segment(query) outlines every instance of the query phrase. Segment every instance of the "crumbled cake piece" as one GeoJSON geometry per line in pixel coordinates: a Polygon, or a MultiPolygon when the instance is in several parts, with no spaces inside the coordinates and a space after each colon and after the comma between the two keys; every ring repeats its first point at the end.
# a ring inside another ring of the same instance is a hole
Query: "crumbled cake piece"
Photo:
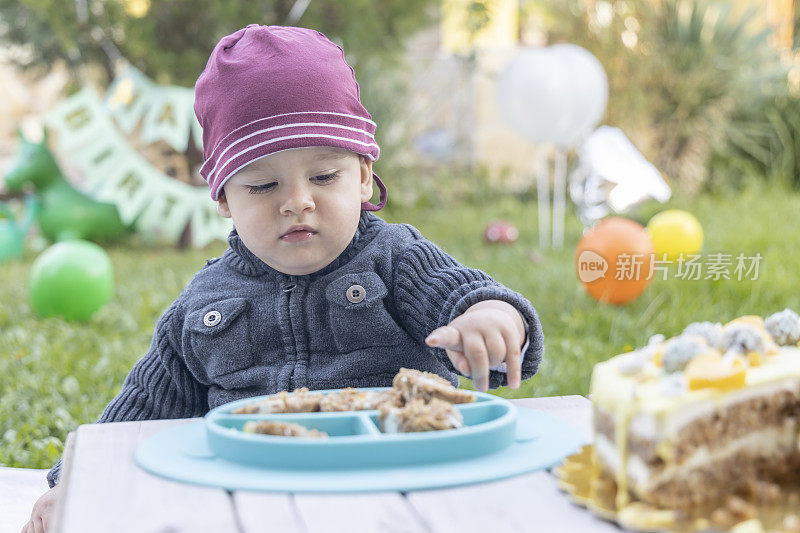
{"type": "Polygon", "coordinates": [[[767,331],[778,345],[784,346],[797,345],[800,340],[800,316],[792,310],[787,308],[783,311],[775,313],[766,319],[765,323],[765,327],[767,331]]]}
{"type": "Polygon", "coordinates": [[[289,394],[285,391],[280,391],[261,400],[241,406],[231,411],[234,414],[276,413],[281,413],[286,412],[286,396],[289,394]]]}
{"type": "Polygon", "coordinates": [[[314,412],[320,411],[320,403],[323,398],[323,394],[310,392],[308,388],[304,387],[297,389],[291,394],[286,396],[285,403],[287,409],[283,412],[291,413],[314,412]]]}
{"type": "Polygon", "coordinates": [[[323,397],[322,394],[310,392],[308,388],[303,387],[290,394],[285,391],[281,391],[256,402],[241,406],[231,411],[232,414],[278,413],[288,413],[315,412],[320,410],[320,403],[323,397]]]}
{"type": "Polygon", "coordinates": [[[711,515],[712,521],[717,525],[729,527],[737,523],[756,518],[757,514],[757,510],[754,505],[737,496],[733,495],[726,500],[725,505],[715,510],[711,515]]]}
{"type": "Polygon", "coordinates": [[[339,392],[326,394],[320,402],[320,411],[346,411],[369,410],[377,409],[383,403],[388,402],[393,405],[399,403],[399,393],[393,389],[385,391],[379,391],[361,390],[348,387],[339,392]]]}
{"type": "Polygon", "coordinates": [[[402,407],[395,407],[385,404],[381,406],[381,411],[379,418],[381,430],[386,433],[397,433],[441,430],[458,428],[463,426],[463,417],[453,404],[434,397],[427,402],[419,397],[408,402],[402,407]]]}
{"type": "Polygon", "coordinates": [[[247,433],[253,433],[269,435],[299,437],[308,437],[323,438],[328,437],[327,433],[314,429],[309,429],[299,424],[269,420],[262,421],[250,421],[245,423],[242,430],[247,433]]]}
{"type": "Polygon", "coordinates": [[[766,504],[774,504],[780,498],[781,490],[779,484],[761,480],[751,480],[746,481],[739,491],[739,494],[748,501],[766,504]]]}
{"type": "Polygon", "coordinates": [[[427,401],[437,398],[456,404],[474,402],[475,396],[470,392],[457,389],[446,380],[437,374],[405,368],[401,368],[393,381],[393,387],[401,393],[403,401],[407,403],[414,399],[420,399],[427,401]]]}

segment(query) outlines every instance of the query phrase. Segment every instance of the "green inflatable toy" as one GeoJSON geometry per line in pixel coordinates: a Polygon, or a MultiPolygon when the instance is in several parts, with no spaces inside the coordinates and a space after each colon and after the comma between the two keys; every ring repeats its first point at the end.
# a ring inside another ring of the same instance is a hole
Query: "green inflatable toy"
{"type": "Polygon", "coordinates": [[[21,217],[21,221],[17,221],[13,212],[4,203],[0,202],[0,213],[6,218],[0,221],[0,263],[13,259],[17,259],[23,257],[25,238],[36,212],[36,202],[34,197],[30,196],[25,201],[26,209],[21,217]]]}
{"type": "Polygon", "coordinates": [[[106,252],[96,244],[87,241],[75,240],[55,244],[44,251],[33,263],[30,282],[30,295],[33,308],[41,317],[60,316],[67,320],[76,321],[85,321],[110,300],[113,290],[114,281],[112,264],[106,252]]]}
{"type": "Polygon", "coordinates": [[[17,134],[22,146],[10,170],[5,177],[6,188],[10,192],[22,191],[26,184],[31,184],[38,198],[39,207],[36,218],[43,235],[51,241],[62,241],[72,239],[83,239],[101,242],[113,241],[128,233],[129,229],[122,223],[115,205],[96,201],[78,191],[66,181],[52,154],[47,147],[47,132],[41,144],[27,141],[18,128],[17,134]]]}

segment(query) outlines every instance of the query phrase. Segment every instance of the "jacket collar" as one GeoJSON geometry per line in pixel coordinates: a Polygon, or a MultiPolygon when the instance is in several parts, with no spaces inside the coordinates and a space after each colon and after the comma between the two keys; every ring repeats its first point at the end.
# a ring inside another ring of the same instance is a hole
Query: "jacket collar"
{"type": "Polygon", "coordinates": [[[247,276],[258,277],[263,276],[268,279],[280,282],[298,282],[310,281],[337,269],[349,261],[372,241],[374,237],[383,226],[388,223],[369,211],[361,211],[359,222],[353,238],[350,243],[340,255],[332,262],[318,271],[305,275],[290,275],[276,270],[265,263],[248,249],[242,241],[234,227],[228,238],[229,247],[223,255],[223,259],[231,269],[247,276]]]}

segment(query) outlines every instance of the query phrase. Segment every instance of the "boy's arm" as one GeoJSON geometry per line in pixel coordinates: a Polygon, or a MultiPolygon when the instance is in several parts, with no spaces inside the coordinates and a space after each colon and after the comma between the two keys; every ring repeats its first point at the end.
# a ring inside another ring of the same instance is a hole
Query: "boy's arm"
{"type": "MultiPolygon", "coordinates": [[[[146,355],[135,364],[125,379],[120,392],[105,408],[97,423],[123,421],[200,417],[208,411],[207,388],[197,381],[191,374],[180,356],[180,345],[174,341],[180,338],[181,322],[178,318],[177,306],[174,302],[162,315],[156,325],[151,345],[146,355]]],[[[51,488],[58,482],[61,468],[61,459],[47,474],[47,482],[51,488]]]]}
{"type": "MultiPolygon", "coordinates": [[[[487,300],[500,300],[513,306],[519,314],[527,331],[527,343],[522,354],[522,380],[530,378],[538,369],[543,349],[543,338],[541,326],[536,311],[528,300],[520,294],[500,284],[484,272],[462,265],[427,239],[420,239],[404,250],[395,265],[393,285],[395,302],[401,324],[421,344],[434,329],[447,325],[474,305],[487,300]]],[[[508,383],[506,373],[494,366],[489,375],[489,388],[495,388],[508,383]]],[[[447,357],[444,348],[431,348],[449,369],[458,372],[447,357]]]]}

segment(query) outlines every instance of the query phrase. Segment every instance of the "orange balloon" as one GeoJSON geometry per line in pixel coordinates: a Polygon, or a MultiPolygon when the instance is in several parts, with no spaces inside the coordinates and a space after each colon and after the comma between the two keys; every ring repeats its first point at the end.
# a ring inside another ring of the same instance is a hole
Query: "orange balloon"
{"type": "Polygon", "coordinates": [[[577,245],[575,261],[578,278],[589,294],[597,301],[619,305],[629,302],[641,295],[652,280],[653,272],[654,246],[645,227],[629,219],[613,217],[604,220],[583,236],[577,245]]]}

